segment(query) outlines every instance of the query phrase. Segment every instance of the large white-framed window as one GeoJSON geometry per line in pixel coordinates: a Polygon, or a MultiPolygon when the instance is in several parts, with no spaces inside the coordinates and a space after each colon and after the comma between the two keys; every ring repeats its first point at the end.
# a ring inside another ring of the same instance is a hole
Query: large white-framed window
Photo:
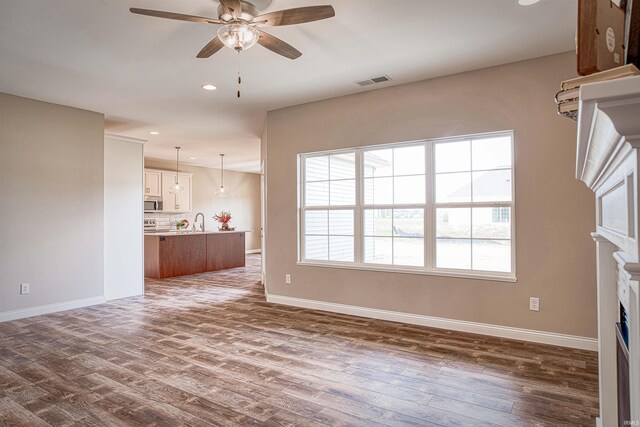
{"type": "Polygon", "coordinates": [[[333,151],[299,154],[299,264],[481,278],[495,280],[515,281],[515,255],[513,131],[505,131],[487,134],[388,144],[333,151]]]}

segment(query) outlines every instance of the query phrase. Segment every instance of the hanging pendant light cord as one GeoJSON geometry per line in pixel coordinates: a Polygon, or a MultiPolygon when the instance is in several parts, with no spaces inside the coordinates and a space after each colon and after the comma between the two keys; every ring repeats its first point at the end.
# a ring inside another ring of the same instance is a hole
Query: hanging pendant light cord
{"type": "Polygon", "coordinates": [[[221,188],[224,188],[224,155],[221,155],[221,188]]]}
{"type": "Polygon", "coordinates": [[[175,147],[177,151],[176,158],[176,180],[175,182],[177,186],[179,183],[179,155],[180,147],[175,147]]]}

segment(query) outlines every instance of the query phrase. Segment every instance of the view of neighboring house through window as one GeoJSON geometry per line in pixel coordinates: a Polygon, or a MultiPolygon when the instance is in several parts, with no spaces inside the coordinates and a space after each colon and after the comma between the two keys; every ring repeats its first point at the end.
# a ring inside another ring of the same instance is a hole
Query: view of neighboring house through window
{"type": "Polygon", "coordinates": [[[347,261],[354,262],[354,223],[355,189],[355,153],[350,153],[312,157],[307,158],[305,164],[305,214],[304,218],[305,228],[305,237],[304,242],[306,258],[316,260],[347,261]]]}
{"type": "Polygon", "coordinates": [[[512,197],[512,171],[511,136],[501,136],[490,138],[476,138],[451,142],[443,141],[434,144],[436,226],[436,267],[441,268],[466,269],[505,272],[511,272],[511,228],[510,224],[512,197]]]}
{"type": "Polygon", "coordinates": [[[492,222],[495,223],[509,223],[510,221],[510,208],[498,207],[500,208],[492,208],[492,222]]]}
{"type": "Polygon", "coordinates": [[[322,153],[301,154],[301,182],[300,261],[342,265],[370,266],[374,268],[433,273],[442,272],[461,272],[468,275],[488,273],[514,277],[512,212],[513,204],[512,132],[377,146],[322,153]]]}

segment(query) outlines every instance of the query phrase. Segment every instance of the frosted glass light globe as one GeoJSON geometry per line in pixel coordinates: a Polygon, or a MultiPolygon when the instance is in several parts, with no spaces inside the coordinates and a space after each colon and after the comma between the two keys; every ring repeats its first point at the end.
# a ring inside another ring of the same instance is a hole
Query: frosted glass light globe
{"type": "Polygon", "coordinates": [[[221,186],[216,192],[216,197],[228,197],[229,195],[229,191],[223,186],[221,186]]]}
{"type": "Polygon", "coordinates": [[[183,187],[177,182],[174,183],[174,184],[169,187],[169,193],[172,194],[178,194],[183,191],[183,187]]]}
{"type": "Polygon", "coordinates": [[[259,32],[253,27],[244,23],[232,23],[224,26],[218,29],[217,34],[221,41],[228,47],[237,51],[247,50],[256,44],[259,38],[259,32]]]}

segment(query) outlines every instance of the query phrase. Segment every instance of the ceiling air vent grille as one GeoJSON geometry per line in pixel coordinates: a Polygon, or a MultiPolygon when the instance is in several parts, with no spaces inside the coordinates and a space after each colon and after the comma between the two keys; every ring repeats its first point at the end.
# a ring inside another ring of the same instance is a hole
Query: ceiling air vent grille
{"type": "Polygon", "coordinates": [[[369,79],[355,82],[360,86],[365,86],[382,83],[385,82],[389,81],[392,79],[388,76],[385,75],[383,76],[376,77],[369,79]]]}

